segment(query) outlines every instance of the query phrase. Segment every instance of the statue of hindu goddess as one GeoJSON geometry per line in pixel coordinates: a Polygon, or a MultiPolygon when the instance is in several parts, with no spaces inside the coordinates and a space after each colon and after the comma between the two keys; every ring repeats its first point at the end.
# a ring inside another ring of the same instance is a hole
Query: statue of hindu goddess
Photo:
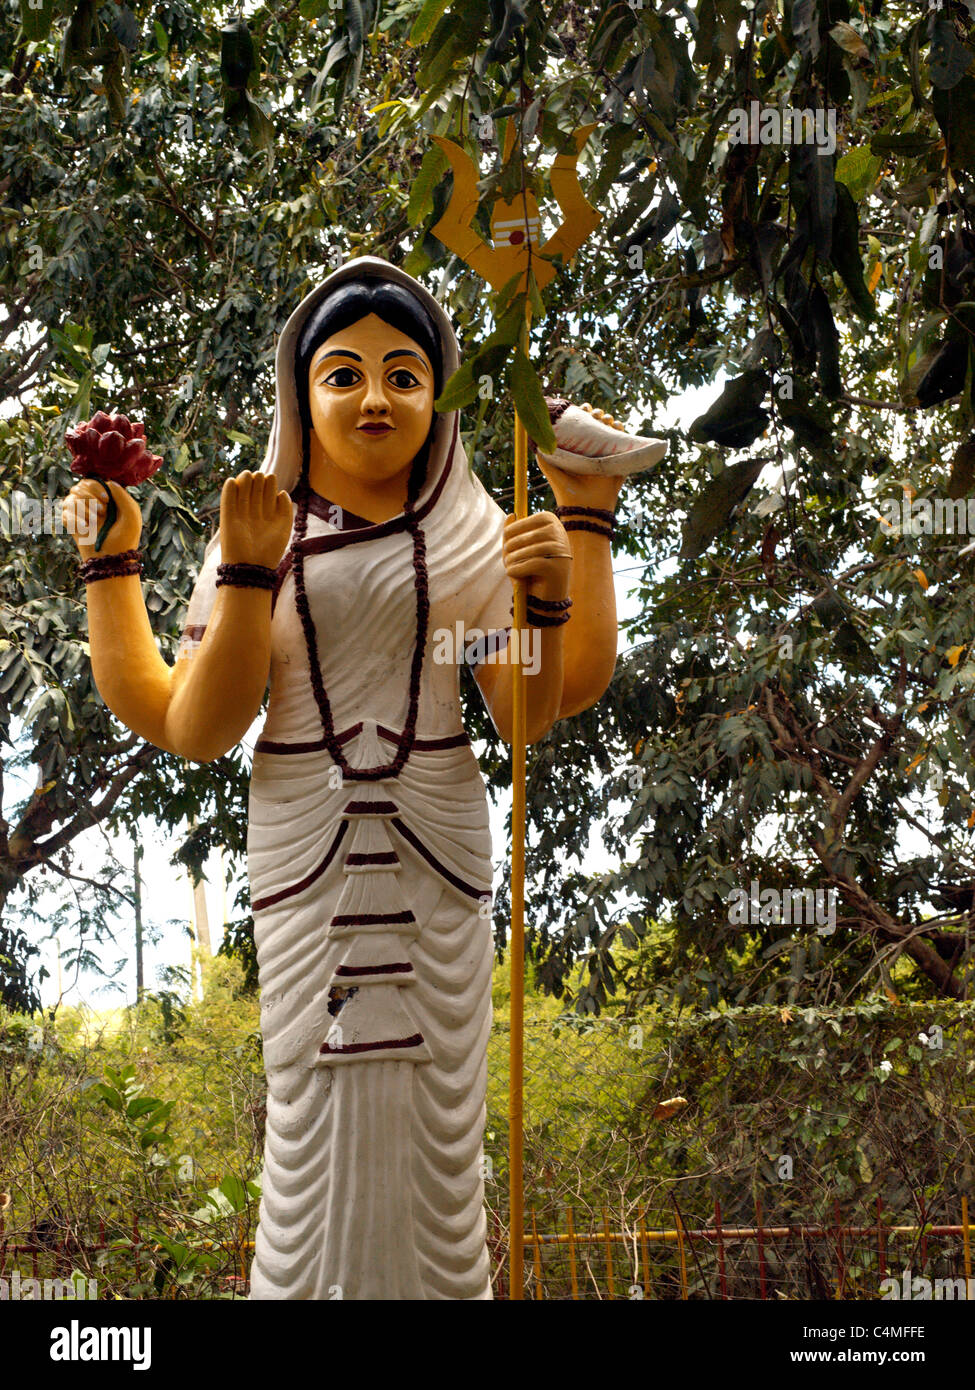
{"type": "Polygon", "coordinates": [[[462,720],[458,662],[467,659],[496,729],[511,741],[513,680],[508,645],[521,636],[529,742],[600,698],[613,674],[617,637],[610,545],[613,510],[623,475],[660,457],[666,445],[628,435],[600,412],[550,401],[559,450],[541,461],[559,506],[518,520],[505,516],[467,465],[456,412],[435,414],[433,402],[458,364],[458,345],[446,313],[424,286],[382,259],[362,256],[329,275],[293,312],[278,340],[274,420],[263,468],[228,479],[222,490],[219,529],[205,551],[173,667],[157,651],[140,588],[140,506],[121,485],[108,483],[118,513],[99,550],[73,521],[77,501],[106,515],[103,487],[89,479],[74,486],[64,507],[84,562],[93,677],[106,704],[128,729],[161,748],[196,762],[217,759],[239,742],[258,717],[270,682],[266,718],[254,752],[249,799],[248,856],[268,1090],[262,1197],[250,1291],[254,1299],[489,1299],[482,1151],[493,950],[491,919],[492,864],[486,792],[462,720]],[[512,635],[512,580],[526,583],[529,631],[512,635]],[[461,636],[447,660],[444,633],[461,636]]]}

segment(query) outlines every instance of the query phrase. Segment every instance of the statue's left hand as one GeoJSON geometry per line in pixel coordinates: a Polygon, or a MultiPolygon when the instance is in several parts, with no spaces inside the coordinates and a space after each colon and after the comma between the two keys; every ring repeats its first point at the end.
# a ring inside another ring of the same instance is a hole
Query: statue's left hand
{"type": "Polygon", "coordinates": [[[572,557],[567,535],[559,519],[551,512],[539,512],[520,519],[510,516],[506,518],[503,543],[503,557],[506,571],[511,579],[526,581],[529,594],[549,601],[568,597],[572,557]]]}
{"type": "Polygon", "coordinates": [[[287,493],[279,489],[274,475],[246,471],[225,482],[221,496],[220,528],[222,560],[226,563],[249,563],[276,569],[289,541],[293,516],[293,505],[287,493]]]}
{"type": "MultiPolygon", "coordinates": [[[[571,473],[546,463],[536,453],[536,463],[549,482],[559,506],[587,506],[614,511],[625,477],[600,474],[583,474],[571,473]]],[[[623,426],[601,409],[584,404],[580,407],[616,429],[622,430],[623,426]]]]}

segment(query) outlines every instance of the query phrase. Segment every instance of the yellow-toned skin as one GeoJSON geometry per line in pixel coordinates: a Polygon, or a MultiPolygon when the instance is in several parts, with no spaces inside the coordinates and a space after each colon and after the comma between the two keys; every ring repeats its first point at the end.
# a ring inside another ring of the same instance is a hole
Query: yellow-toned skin
{"type": "MultiPolygon", "coordinates": [[[[234,748],[259,714],[270,674],[271,595],[268,590],[220,586],[200,648],[169,666],[159,654],[147,615],[138,574],[100,580],[86,585],[93,680],[109,708],[128,728],[155,745],[194,761],[209,762],[234,748]]],[[[310,483],[334,503],[378,524],[403,510],[412,461],[426,437],[433,414],[434,384],[431,364],[420,346],[372,314],[331,337],[317,349],[308,374],[313,431],[310,442],[310,483]]],[[[525,675],[528,742],[537,741],[560,719],[593,705],[607,688],[615,664],[617,628],[609,542],[587,531],[566,533],[555,515],[545,512],[506,522],[503,555],[508,576],[527,581],[529,594],[548,599],[573,598],[570,623],[540,630],[541,658],[537,672],[525,675]]],[[[245,472],[223,484],[220,518],[222,560],[277,567],[290,540],[293,506],[272,475],[245,472]]],[[[577,476],[545,468],[559,505],[615,506],[621,479],[577,476]]],[[[512,665],[481,663],[474,671],[496,726],[506,742],[511,740],[512,665]]],[[[94,506],[99,527],[106,507],[102,485],[85,479],[72,488],[62,507],[66,527],[75,537],[82,559],[92,557],[90,511],[75,518],[75,500],[94,506]]],[[[111,483],[119,514],[98,553],[107,556],[138,547],[142,526],[140,506],[120,485],[111,483]]]]}

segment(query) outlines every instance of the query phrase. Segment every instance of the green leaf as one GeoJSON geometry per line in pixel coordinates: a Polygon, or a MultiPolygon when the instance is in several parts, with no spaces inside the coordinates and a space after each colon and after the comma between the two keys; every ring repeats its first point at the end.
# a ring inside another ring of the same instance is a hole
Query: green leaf
{"type": "Polygon", "coordinates": [[[695,443],[713,442],[723,446],[738,448],[746,447],[762,434],[769,422],[768,413],[759,406],[768,391],[771,379],[765,371],[754,369],[728,382],[718,398],[707,411],[693,422],[687,435],[695,443]]]}
{"type": "Polygon", "coordinates": [[[447,166],[446,157],[438,146],[432,145],[426,152],[411,186],[407,208],[407,219],[410,226],[416,226],[432,210],[432,191],[447,166]]]}
{"type": "Polygon", "coordinates": [[[745,460],[725,467],[719,475],[712,479],[695,501],[684,523],[680,559],[697,559],[728,525],[735,510],[747,496],[767,461],[765,458],[745,460]]]}
{"type": "Polygon", "coordinates": [[[461,365],[447,381],[441,394],[435,402],[435,409],[439,412],[447,412],[460,409],[474,400],[477,394],[477,384],[473,374],[473,361],[469,360],[461,365]]]}
{"type": "Polygon", "coordinates": [[[20,0],[21,25],[24,39],[29,42],[36,42],[45,39],[48,35],[52,26],[54,7],[54,0],[43,0],[39,6],[32,6],[28,0],[20,0]]]}
{"type": "Polygon", "coordinates": [[[246,94],[247,106],[247,120],[250,137],[256,147],[265,151],[268,156],[269,167],[273,161],[275,140],[275,134],[273,125],[263,108],[250,94],[246,94]]]}
{"type": "Polygon", "coordinates": [[[90,358],[90,352],[86,344],[75,337],[69,332],[75,325],[66,324],[65,328],[69,331],[63,332],[57,328],[53,327],[49,329],[50,338],[60,349],[65,359],[75,370],[84,371],[90,358]]]}
{"type": "Polygon", "coordinates": [[[227,1175],[222,1180],[218,1189],[226,1198],[234,1212],[239,1212],[245,1209],[248,1203],[248,1196],[244,1185],[238,1177],[231,1175],[227,1175]]]}
{"type": "Polygon", "coordinates": [[[156,18],[153,26],[154,30],[154,34],[159,51],[165,55],[169,53],[169,36],[163,24],[156,18]]]}
{"type": "Polygon", "coordinates": [[[158,1098],[145,1097],[132,1100],[126,1108],[126,1115],[132,1119],[137,1119],[147,1115],[159,1109],[162,1103],[158,1098]]]}
{"type": "Polygon", "coordinates": [[[837,184],[844,184],[855,201],[859,202],[874,185],[883,162],[879,156],[872,154],[867,146],[859,146],[846,152],[837,163],[834,176],[837,184]]]}
{"type": "Polygon", "coordinates": [[[299,7],[299,14],[305,19],[313,21],[317,19],[331,8],[328,0],[300,0],[299,7]]]}
{"type": "Polygon", "coordinates": [[[243,91],[246,87],[255,63],[255,49],[254,42],[247,24],[243,18],[237,18],[224,26],[221,35],[221,73],[225,86],[232,91],[243,91]]]}
{"type": "MultiPolygon", "coordinates": [[[[502,287],[496,297],[494,307],[494,317],[499,323],[506,318],[508,312],[514,304],[522,278],[522,271],[517,271],[502,287]]],[[[518,310],[520,321],[524,321],[523,296],[518,296],[521,300],[518,310]]],[[[513,336],[509,341],[513,342],[516,340],[513,336]]]]}
{"type": "Polygon", "coordinates": [[[451,2],[451,0],[425,0],[415,20],[407,41],[410,46],[415,47],[426,42],[451,2]]]}
{"type": "Polygon", "coordinates": [[[125,1110],[125,1102],[123,1096],[117,1088],[103,1083],[96,1083],[93,1089],[100,1099],[112,1109],[120,1113],[125,1110]]]}
{"type": "Polygon", "coordinates": [[[602,145],[603,157],[596,180],[592,184],[589,194],[590,199],[595,205],[599,203],[622,170],[627,149],[638,137],[638,132],[626,122],[612,125],[602,136],[602,145]]]}
{"type": "Polygon", "coordinates": [[[949,90],[958,85],[971,66],[975,53],[958,38],[952,16],[944,10],[931,17],[931,42],[929,62],[929,72],[934,89],[949,90]]]}
{"type": "Polygon", "coordinates": [[[80,420],[86,418],[90,409],[90,396],[93,385],[93,373],[90,371],[83,374],[79,381],[73,401],[72,406],[76,418],[80,420]]]}
{"type": "Polygon", "coordinates": [[[545,312],[544,304],[533,271],[529,268],[528,277],[528,300],[533,316],[536,320],[543,319],[545,312]]]}
{"type": "Polygon", "coordinates": [[[831,260],[850,294],[858,313],[865,319],[872,319],[875,315],[875,306],[864,279],[863,266],[859,243],[859,224],[856,204],[850,191],[844,183],[836,182],[836,215],[834,221],[831,260]]]}
{"type": "Polygon", "coordinates": [[[555,437],[539,379],[527,356],[520,347],[516,347],[510,367],[510,377],[516,410],[533,445],[542,453],[549,454],[557,448],[555,437]]]}
{"type": "Polygon", "coordinates": [[[484,21],[485,11],[479,6],[461,4],[440,20],[427,48],[424,52],[418,72],[419,83],[426,91],[421,111],[430,104],[431,94],[439,94],[457,62],[470,59],[476,52],[484,21]]]}

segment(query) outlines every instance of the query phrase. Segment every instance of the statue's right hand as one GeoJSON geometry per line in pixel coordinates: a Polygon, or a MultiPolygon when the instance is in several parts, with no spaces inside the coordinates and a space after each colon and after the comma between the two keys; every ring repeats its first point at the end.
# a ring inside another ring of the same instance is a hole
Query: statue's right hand
{"type": "Polygon", "coordinates": [[[293,519],[293,505],[287,493],[279,489],[274,475],[247,471],[225,482],[221,495],[220,538],[221,559],[225,563],[250,563],[276,569],[290,539],[293,519]]]}
{"type": "Polygon", "coordinates": [[[118,554],[138,547],[142,526],[141,510],[137,501],[118,483],[86,478],[74,485],[62,503],[62,519],[66,530],[74,537],[82,559],[87,560],[96,554],[100,556],[118,554]],[[110,488],[117,507],[117,517],[107,534],[99,551],[95,552],[95,543],[108,509],[105,488],[110,488]]]}

